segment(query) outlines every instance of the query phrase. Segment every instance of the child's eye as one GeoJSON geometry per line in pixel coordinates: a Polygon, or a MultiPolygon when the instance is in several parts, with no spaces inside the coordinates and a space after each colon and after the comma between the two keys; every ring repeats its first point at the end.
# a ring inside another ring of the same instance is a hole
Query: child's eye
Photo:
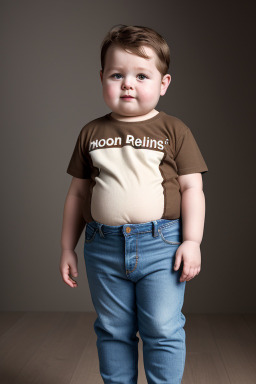
{"type": "MultiPolygon", "coordinates": [[[[139,74],[138,76],[141,76],[145,78],[149,78],[147,76],[143,74],[139,74]]],[[[142,80],[143,80],[143,79],[142,78],[142,80]]]]}
{"type": "MultiPolygon", "coordinates": [[[[121,74],[117,73],[114,74],[110,77],[116,78],[116,76],[122,76],[121,74]]],[[[117,77],[119,78],[121,77],[117,77]]]]}

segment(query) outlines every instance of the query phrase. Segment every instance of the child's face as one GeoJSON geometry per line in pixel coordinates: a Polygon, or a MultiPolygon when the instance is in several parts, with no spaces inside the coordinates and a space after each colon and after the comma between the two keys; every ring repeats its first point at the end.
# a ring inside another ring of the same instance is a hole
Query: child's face
{"type": "Polygon", "coordinates": [[[155,64],[156,56],[155,52],[150,47],[144,46],[146,53],[151,57],[149,60],[125,51],[121,48],[113,45],[107,51],[105,63],[104,73],[100,72],[103,89],[103,97],[105,102],[114,113],[121,117],[147,116],[153,111],[159,100],[160,96],[164,95],[169,85],[171,78],[169,74],[165,75],[163,79],[155,64]],[[129,95],[133,98],[124,98],[125,95],[129,95]]]}

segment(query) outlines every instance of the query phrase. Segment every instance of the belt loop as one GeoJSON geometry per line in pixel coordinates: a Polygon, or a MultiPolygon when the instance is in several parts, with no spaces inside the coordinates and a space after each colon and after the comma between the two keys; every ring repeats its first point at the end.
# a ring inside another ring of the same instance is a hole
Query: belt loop
{"type": "Polygon", "coordinates": [[[99,229],[100,236],[104,238],[105,237],[102,231],[102,226],[103,224],[102,223],[98,223],[98,231],[99,229]]]}
{"type": "Polygon", "coordinates": [[[153,229],[152,227],[153,231],[153,237],[157,237],[158,235],[158,225],[157,221],[153,221],[153,229]]]}

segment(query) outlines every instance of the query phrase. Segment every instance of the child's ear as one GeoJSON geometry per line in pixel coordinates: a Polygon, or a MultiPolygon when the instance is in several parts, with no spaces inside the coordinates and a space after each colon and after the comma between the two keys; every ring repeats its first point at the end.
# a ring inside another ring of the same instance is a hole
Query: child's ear
{"type": "Polygon", "coordinates": [[[165,74],[167,75],[163,76],[161,83],[161,90],[160,95],[163,96],[166,92],[171,81],[171,75],[169,74],[165,74]]]}

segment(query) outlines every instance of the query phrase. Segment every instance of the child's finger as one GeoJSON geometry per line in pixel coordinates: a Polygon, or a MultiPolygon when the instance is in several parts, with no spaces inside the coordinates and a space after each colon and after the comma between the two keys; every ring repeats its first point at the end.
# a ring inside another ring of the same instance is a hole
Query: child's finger
{"type": "Polygon", "coordinates": [[[184,281],[184,279],[185,281],[188,275],[189,275],[190,267],[185,264],[185,266],[183,263],[183,268],[181,277],[180,278],[180,282],[184,281]]]}
{"type": "Polygon", "coordinates": [[[73,277],[69,276],[69,281],[71,282],[72,286],[73,287],[74,287],[78,285],[76,281],[71,278],[73,277]]]}
{"type": "Polygon", "coordinates": [[[70,268],[70,275],[73,277],[77,277],[78,276],[78,272],[76,267],[71,265],[70,268]]]}
{"type": "Polygon", "coordinates": [[[71,287],[73,287],[74,284],[73,284],[68,275],[65,274],[63,277],[63,281],[68,285],[71,287]]]}
{"type": "Polygon", "coordinates": [[[69,277],[70,281],[74,284],[73,285],[77,286],[77,282],[72,278],[77,277],[78,277],[78,273],[76,269],[76,268],[73,267],[73,269],[71,266],[70,271],[69,277]]]}
{"type": "Polygon", "coordinates": [[[73,287],[77,286],[76,280],[75,282],[70,276],[70,268],[68,265],[64,268],[62,276],[65,283],[71,287],[73,287]]]}
{"type": "Polygon", "coordinates": [[[177,252],[176,254],[175,261],[174,270],[178,270],[180,267],[181,262],[182,258],[182,254],[177,252]]]}
{"type": "Polygon", "coordinates": [[[197,274],[197,268],[193,268],[191,267],[190,269],[189,278],[187,278],[187,281],[189,281],[193,279],[197,274]]]}

